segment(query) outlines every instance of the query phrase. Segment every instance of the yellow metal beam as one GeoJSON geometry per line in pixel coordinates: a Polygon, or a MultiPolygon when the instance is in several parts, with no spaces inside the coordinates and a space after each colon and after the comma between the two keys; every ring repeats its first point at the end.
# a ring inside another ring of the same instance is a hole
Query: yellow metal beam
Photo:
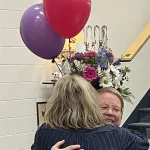
{"type": "Polygon", "coordinates": [[[146,42],[150,37],[150,22],[144,29],[142,32],[130,46],[127,51],[122,55],[126,57],[124,57],[120,60],[122,61],[131,61],[139,51],[146,42]],[[126,56],[127,55],[129,56],[126,56]]]}

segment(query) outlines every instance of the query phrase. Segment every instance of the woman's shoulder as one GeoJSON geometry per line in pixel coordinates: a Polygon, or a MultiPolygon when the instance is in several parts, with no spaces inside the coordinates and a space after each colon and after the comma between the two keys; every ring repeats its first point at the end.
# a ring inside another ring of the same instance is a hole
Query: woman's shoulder
{"type": "Polygon", "coordinates": [[[115,125],[102,125],[102,126],[90,129],[69,129],[57,128],[53,128],[49,127],[46,123],[42,124],[38,129],[39,130],[50,130],[59,131],[74,132],[85,133],[89,133],[104,132],[119,131],[119,128],[121,128],[115,125]]]}
{"type": "Polygon", "coordinates": [[[149,146],[148,140],[147,139],[143,134],[120,127],[119,127],[116,125],[106,125],[91,129],[77,129],[79,130],[73,129],[65,129],[55,128],[51,128],[47,125],[46,124],[42,124],[38,129],[36,135],[36,137],[41,137],[42,139],[46,137],[50,137],[48,136],[51,135],[51,137],[58,135],[61,137],[65,137],[63,136],[68,135],[75,137],[74,135],[84,137],[96,137],[100,139],[103,137],[103,139],[107,140],[111,140],[111,142],[120,143],[121,143],[121,147],[124,147],[129,150],[131,149],[142,150],[147,150],[149,146]],[[86,136],[83,136],[84,135],[86,136]]]}
{"type": "Polygon", "coordinates": [[[97,127],[97,132],[120,132],[120,127],[119,127],[116,125],[104,125],[102,126],[98,128],[97,127]]]}
{"type": "Polygon", "coordinates": [[[43,129],[47,128],[47,127],[46,123],[44,123],[40,125],[39,128],[39,129],[43,129]]]}

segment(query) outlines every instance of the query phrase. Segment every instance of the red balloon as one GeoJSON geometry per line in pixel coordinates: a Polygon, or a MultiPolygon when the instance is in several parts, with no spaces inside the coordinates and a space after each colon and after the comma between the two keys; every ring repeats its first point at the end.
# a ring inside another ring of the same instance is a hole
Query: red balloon
{"type": "Polygon", "coordinates": [[[81,32],[81,31],[84,27],[89,17],[91,10],[91,0],[44,0],[43,3],[44,7],[44,11],[47,19],[49,23],[53,29],[54,30],[63,37],[66,38],[71,38],[75,36],[79,33],[81,32]]]}

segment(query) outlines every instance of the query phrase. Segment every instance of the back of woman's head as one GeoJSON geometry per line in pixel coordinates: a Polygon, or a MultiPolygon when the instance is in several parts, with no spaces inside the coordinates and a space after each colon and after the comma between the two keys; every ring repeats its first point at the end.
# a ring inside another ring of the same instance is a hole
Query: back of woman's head
{"type": "Polygon", "coordinates": [[[55,86],[51,97],[48,102],[47,107],[46,114],[45,116],[46,122],[50,127],[67,128],[72,128],[76,129],[83,128],[92,128],[100,126],[103,122],[103,118],[98,104],[98,97],[97,99],[98,94],[97,92],[86,80],[79,76],[75,75],[66,75],[64,76],[58,80],[55,86]]]}

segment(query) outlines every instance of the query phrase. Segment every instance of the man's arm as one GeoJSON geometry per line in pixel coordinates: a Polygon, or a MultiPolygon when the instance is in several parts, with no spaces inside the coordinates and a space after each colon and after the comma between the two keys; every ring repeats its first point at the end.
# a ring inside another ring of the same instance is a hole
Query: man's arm
{"type": "Polygon", "coordinates": [[[148,150],[149,146],[149,143],[146,136],[141,133],[140,133],[136,131],[130,130],[123,128],[119,131],[121,131],[121,135],[122,145],[124,147],[126,147],[126,149],[130,149],[143,150],[148,150]]]}

